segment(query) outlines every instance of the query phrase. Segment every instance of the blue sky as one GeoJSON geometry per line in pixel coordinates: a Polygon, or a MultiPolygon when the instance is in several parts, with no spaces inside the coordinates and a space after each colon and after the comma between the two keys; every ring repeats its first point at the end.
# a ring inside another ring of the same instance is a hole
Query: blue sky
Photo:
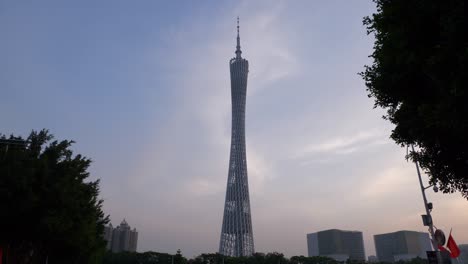
{"type": "MultiPolygon", "coordinates": [[[[0,133],[27,135],[31,129],[47,128],[59,139],[72,139],[77,141],[73,149],[93,159],[92,178],[100,178],[105,211],[116,225],[124,218],[140,231],[138,251],[174,252],[179,248],[189,257],[204,252],[215,252],[218,248],[228,164],[230,137],[230,89],[228,60],[234,56],[236,16],[240,16],[242,53],[250,62],[246,125],[247,151],[255,246],[257,251],[280,251],[289,256],[306,254],[306,233],[332,228],[363,230],[367,255],[375,253],[372,235],[404,229],[424,231],[420,216],[424,211],[414,166],[404,160],[405,151],[388,139],[392,126],[382,119],[383,111],[374,108],[358,72],[362,71],[372,50],[373,40],[362,25],[362,18],[376,9],[371,1],[353,1],[152,1],[4,1],[0,2],[0,90],[0,133]]],[[[434,202],[434,219],[436,226],[447,231],[453,227],[456,242],[468,243],[468,203],[458,194],[448,195],[429,193],[430,200],[434,202]]]]}

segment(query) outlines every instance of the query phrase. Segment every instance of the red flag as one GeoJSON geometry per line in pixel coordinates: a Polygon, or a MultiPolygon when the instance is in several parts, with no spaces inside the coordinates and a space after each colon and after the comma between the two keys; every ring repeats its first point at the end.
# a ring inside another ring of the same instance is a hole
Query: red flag
{"type": "Polygon", "coordinates": [[[447,246],[451,253],[451,258],[457,258],[460,254],[460,250],[452,236],[450,232],[450,234],[447,242],[447,246]]]}

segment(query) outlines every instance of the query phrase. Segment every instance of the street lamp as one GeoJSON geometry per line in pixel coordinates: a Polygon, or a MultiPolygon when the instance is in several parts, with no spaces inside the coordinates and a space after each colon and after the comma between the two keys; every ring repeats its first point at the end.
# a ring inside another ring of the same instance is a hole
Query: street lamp
{"type": "MultiPolygon", "coordinates": [[[[435,185],[424,186],[423,183],[419,166],[417,161],[415,160],[414,160],[419,180],[421,191],[423,198],[424,204],[426,211],[426,215],[422,215],[423,222],[424,226],[428,226],[431,237],[432,244],[434,249],[434,251],[439,251],[438,249],[438,245],[439,245],[435,235],[434,227],[432,219],[431,212],[433,208],[433,204],[428,202],[426,197],[425,190],[431,187],[433,187],[434,192],[438,192],[438,187],[435,185]]],[[[439,263],[442,263],[439,254],[438,255],[438,259],[439,263]]],[[[411,144],[412,152],[415,152],[413,144],[412,146],[411,144]]]]}

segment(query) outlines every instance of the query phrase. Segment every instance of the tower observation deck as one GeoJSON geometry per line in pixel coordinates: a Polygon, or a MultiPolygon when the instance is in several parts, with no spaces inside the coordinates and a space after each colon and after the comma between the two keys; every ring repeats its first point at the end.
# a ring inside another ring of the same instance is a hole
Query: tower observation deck
{"type": "Polygon", "coordinates": [[[239,18],[237,21],[237,44],[235,54],[237,55],[229,61],[230,70],[232,109],[232,126],[230,156],[226,194],[223,220],[220,240],[219,253],[228,256],[251,256],[254,252],[254,246],[250,205],[247,166],[245,136],[245,115],[246,97],[247,81],[249,68],[249,64],[247,60],[241,57],[242,52],[240,47],[239,24],[239,18]]]}

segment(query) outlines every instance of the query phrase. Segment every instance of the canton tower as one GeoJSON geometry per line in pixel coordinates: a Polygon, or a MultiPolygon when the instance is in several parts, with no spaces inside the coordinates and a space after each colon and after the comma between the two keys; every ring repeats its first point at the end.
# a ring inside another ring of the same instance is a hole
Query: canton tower
{"type": "Polygon", "coordinates": [[[239,32],[239,19],[237,19],[237,44],[235,52],[236,56],[230,60],[231,93],[232,103],[232,126],[230,156],[227,185],[224,212],[220,242],[219,253],[226,256],[251,256],[254,252],[254,244],[253,237],[249,195],[247,167],[245,136],[245,117],[246,95],[248,71],[248,61],[241,57],[241,52],[239,32]]]}

